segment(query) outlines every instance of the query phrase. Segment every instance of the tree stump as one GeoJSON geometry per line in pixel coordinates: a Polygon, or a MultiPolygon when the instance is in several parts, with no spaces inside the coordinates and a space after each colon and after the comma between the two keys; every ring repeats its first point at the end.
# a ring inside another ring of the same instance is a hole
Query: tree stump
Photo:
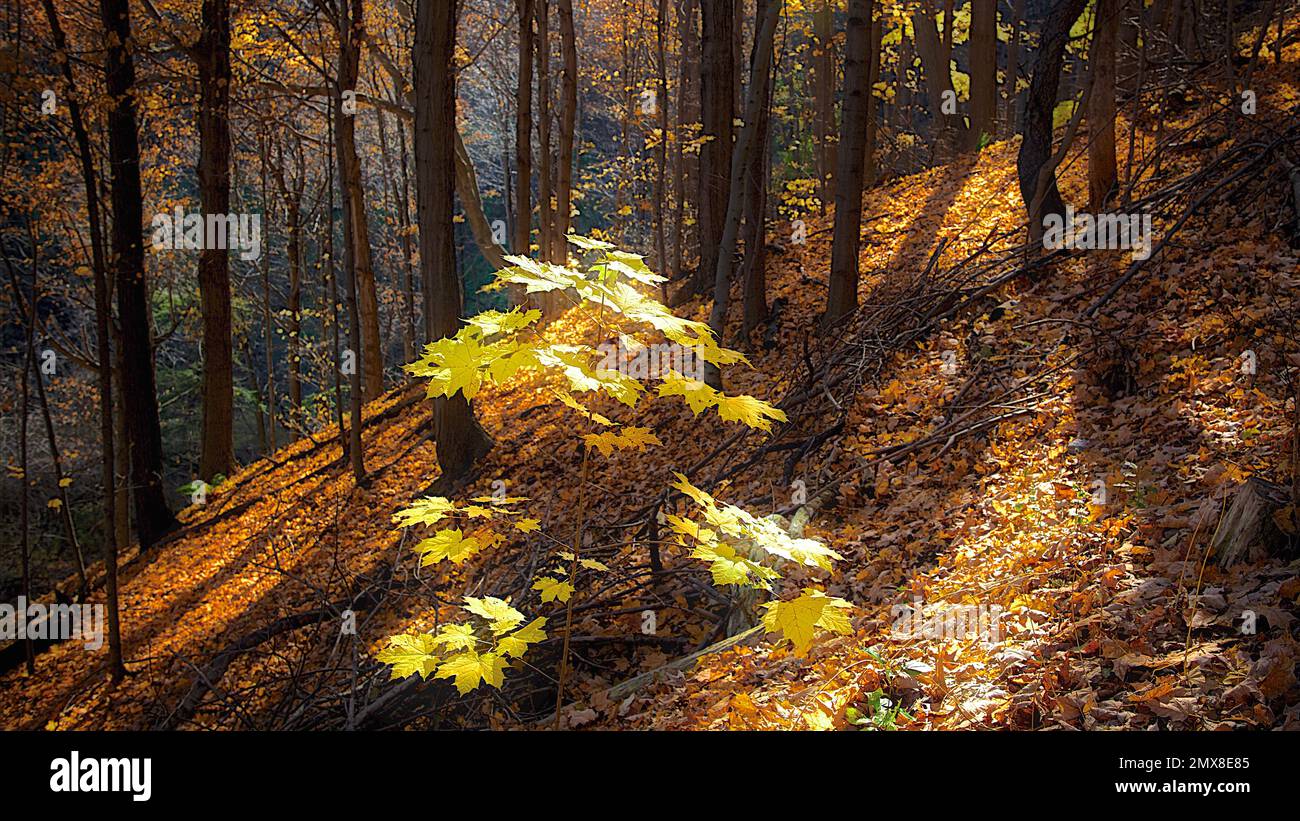
{"type": "Polygon", "coordinates": [[[1211,547],[1219,565],[1225,567],[1243,559],[1256,561],[1270,555],[1294,551],[1296,544],[1295,512],[1290,489],[1253,475],[1234,491],[1226,513],[1215,532],[1211,547]]]}

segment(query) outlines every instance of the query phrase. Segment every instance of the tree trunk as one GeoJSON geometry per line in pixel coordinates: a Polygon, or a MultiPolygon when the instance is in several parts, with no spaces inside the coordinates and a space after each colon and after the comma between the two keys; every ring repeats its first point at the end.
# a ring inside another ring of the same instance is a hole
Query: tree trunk
{"type": "MultiPolygon", "coordinates": [[[[536,0],[535,15],[537,27],[537,41],[535,51],[537,63],[538,90],[539,216],[539,259],[552,263],[551,252],[554,246],[553,182],[552,157],[550,57],[549,22],[549,0],[536,0]]],[[[543,296],[543,301],[549,306],[552,301],[543,296]]]]}
{"type": "MultiPolygon", "coordinates": [[[[656,0],[656,117],[659,129],[659,139],[656,147],[654,216],[655,220],[655,268],[662,274],[668,274],[666,214],[668,208],[667,197],[667,175],[668,155],[667,146],[669,138],[668,115],[667,55],[665,41],[668,34],[668,0],[656,0]]],[[[667,281],[661,284],[661,301],[668,302],[667,281]]]]}
{"type": "MultiPolygon", "coordinates": [[[[398,316],[403,348],[403,363],[415,360],[415,329],[406,323],[405,318],[409,313],[405,309],[412,297],[409,287],[412,281],[410,267],[413,256],[413,250],[409,233],[404,189],[399,192],[397,174],[392,171],[386,123],[387,118],[382,108],[375,109],[382,160],[381,165],[386,202],[397,223],[392,228],[398,236],[398,250],[402,261],[393,277],[394,289],[403,296],[404,305],[398,316]],[[403,288],[403,278],[407,287],[403,288]]],[[[399,131],[404,127],[398,118],[396,122],[399,131]]],[[[509,168],[506,164],[505,168],[508,177],[509,168]]]]}
{"type": "Polygon", "coordinates": [[[906,21],[899,19],[899,60],[896,75],[895,101],[897,118],[896,127],[901,129],[912,130],[912,93],[908,83],[908,75],[915,58],[915,52],[913,40],[908,37],[906,21]]]}
{"type": "Polygon", "coordinates": [[[850,0],[845,53],[843,113],[835,191],[835,209],[828,302],[823,320],[828,326],[856,309],[858,280],[866,122],[869,115],[870,67],[864,57],[868,55],[874,0],[850,0]]]}
{"type": "Polygon", "coordinates": [[[325,246],[327,287],[330,309],[328,313],[332,340],[332,374],[335,411],[341,449],[346,456],[351,449],[344,417],[341,378],[342,358],[339,312],[339,290],[337,268],[335,262],[335,231],[334,208],[335,173],[337,162],[334,140],[333,120],[337,114],[332,106],[327,113],[326,203],[327,229],[325,236],[325,246]]]}
{"type": "MultiPolygon", "coordinates": [[[[941,58],[943,65],[951,65],[955,27],[954,13],[955,9],[955,0],[944,0],[944,11],[941,50],[941,58]]],[[[935,23],[937,24],[937,17],[935,23]]]]}
{"type": "Polygon", "coordinates": [[[1117,10],[1119,18],[1119,33],[1117,42],[1116,65],[1116,89],[1127,98],[1136,93],[1141,49],[1140,33],[1143,11],[1140,5],[1135,12],[1131,0],[1119,0],[1117,10]]]}
{"type": "MultiPolygon", "coordinates": [[[[233,415],[233,358],[228,248],[213,248],[209,236],[200,254],[198,276],[203,326],[201,451],[199,467],[200,477],[208,481],[218,474],[227,476],[234,472],[233,415]]],[[[229,0],[202,0],[200,34],[195,50],[200,96],[198,111],[199,153],[198,176],[201,210],[204,216],[229,214],[231,143],[229,121],[232,71],[230,56],[231,25],[229,0]]]]}
{"type": "Polygon", "coordinates": [[[518,79],[516,90],[516,101],[517,113],[515,139],[515,158],[517,173],[515,200],[516,214],[512,252],[517,255],[529,256],[530,250],[531,219],[532,135],[532,92],[534,49],[533,34],[534,0],[517,0],[519,24],[518,79]]]}
{"type": "Polygon", "coordinates": [[[142,192],[134,91],[135,77],[130,45],[131,36],[128,0],[100,0],[101,17],[106,33],[106,90],[112,105],[108,114],[109,160],[112,171],[112,207],[111,256],[117,291],[119,320],[122,331],[122,360],[125,414],[127,423],[131,478],[135,501],[136,527],[142,549],[147,550],[178,525],[166,501],[162,483],[162,441],[154,371],[148,291],[144,268],[142,192]]]}
{"type": "Polygon", "coordinates": [[[115,383],[114,398],[114,422],[116,497],[116,542],[119,552],[130,545],[132,525],[130,483],[130,447],[125,396],[124,365],[122,359],[123,344],[120,333],[113,333],[116,351],[113,379],[115,383]]]}
{"type": "Polygon", "coordinates": [[[924,9],[913,14],[911,18],[917,51],[920,57],[932,116],[937,128],[937,144],[946,146],[950,151],[966,142],[964,122],[959,113],[944,113],[945,108],[955,112],[956,99],[947,51],[939,35],[933,3],[927,2],[924,9]]]}
{"type": "MultiPolygon", "coordinates": [[[[454,136],[456,129],[454,55],[456,23],[455,4],[434,0],[418,0],[414,52],[415,120],[414,139],[420,255],[424,288],[426,333],[429,341],[456,335],[461,323],[462,287],[456,266],[453,224],[455,182],[454,136]]],[[[454,486],[491,447],[491,440],[478,424],[464,395],[434,399],[434,432],[441,475],[439,485],[445,489],[454,486]]]]}
{"type": "Polygon", "coordinates": [[[1092,75],[1092,89],[1089,96],[1087,115],[1089,126],[1088,165],[1090,209],[1096,213],[1102,212],[1115,192],[1117,183],[1115,116],[1116,72],[1116,47],[1119,25],[1119,0],[1097,0],[1095,27],[1089,58],[1092,75]]]}
{"type": "Polygon", "coordinates": [[[734,64],[731,58],[734,19],[731,0],[701,0],[702,23],[701,62],[702,139],[706,140],[701,147],[698,210],[700,261],[694,279],[694,293],[706,293],[715,282],[717,250],[721,246],[729,195],[729,174],[733,152],[734,112],[733,104],[734,64]]]}
{"type": "Polygon", "coordinates": [[[813,24],[814,31],[812,71],[813,77],[815,155],[821,211],[824,215],[832,195],[832,177],[836,163],[835,124],[835,65],[833,16],[834,6],[830,0],[824,0],[815,12],[813,24]]]}
{"type": "MultiPolygon", "coordinates": [[[[398,135],[400,164],[400,201],[399,205],[403,235],[403,250],[406,256],[403,266],[405,274],[405,313],[406,335],[412,341],[413,353],[419,350],[417,330],[415,302],[415,259],[410,203],[411,189],[409,175],[410,162],[406,132],[407,127],[405,122],[399,118],[395,122],[398,135]]],[[[397,100],[398,88],[393,88],[393,100],[397,100]]]]}
{"type": "Polygon", "coordinates": [[[302,200],[306,179],[302,144],[298,141],[294,155],[297,174],[291,186],[286,180],[284,152],[281,144],[276,180],[285,209],[289,271],[289,285],[286,308],[288,315],[288,387],[294,431],[304,423],[302,412],[301,343],[302,315],[303,237],[302,200]]]}
{"type": "Polygon", "coordinates": [[[577,117],[577,58],[572,0],[557,0],[557,14],[559,22],[563,71],[562,75],[559,120],[560,130],[558,147],[555,228],[552,238],[554,245],[551,255],[552,261],[564,265],[567,261],[568,247],[566,237],[569,232],[571,213],[571,198],[574,146],[577,117]]]}
{"type": "MultiPolygon", "coordinates": [[[[37,299],[33,290],[30,310],[24,318],[24,351],[20,384],[19,455],[18,474],[20,517],[20,565],[22,598],[26,601],[32,601],[31,572],[31,538],[29,520],[31,474],[28,455],[29,389],[29,377],[33,364],[35,326],[37,321],[37,299]]],[[[35,651],[31,636],[25,636],[24,641],[26,670],[29,676],[35,672],[35,651]]],[[[17,280],[10,269],[17,298],[17,280]]],[[[31,266],[33,277],[37,267],[34,259],[31,266]]],[[[16,307],[21,310],[21,299],[16,307]]],[[[4,258],[8,266],[8,255],[4,258]]]]}
{"type": "MultiPolygon", "coordinates": [[[[756,19],[754,48],[751,64],[751,79],[745,101],[744,120],[731,161],[728,198],[722,234],[715,262],[714,301],[708,322],[718,340],[723,340],[742,208],[741,198],[744,185],[743,177],[749,165],[751,153],[760,150],[757,135],[762,117],[760,110],[764,80],[770,73],[775,29],[781,7],[781,0],[768,0],[767,4],[760,3],[756,11],[762,15],[756,19]]],[[[705,381],[717,390],[721,388],[720,371],[711,363],[705,363],[705,381]]]]}
{"type": "MultiPolygon", "coordinates": [[[[271,307],[270,254],[263,254],[259,264],[263,290],[262,311],[264,362],[266,373],[266,393],[267,439],[268,453],[273,452],[278,448],[276,432],[278,416],[278,403],[275,382],[275,358],[274,351],[275,329],[271,307]]],[[[260,161],[260,191],[263,210],[269,220],[271,212],[267,180],[270,163],[269,146],[265,133],[259,135],[260,161]]]]}
{"type": "Polygon", "coordinates": [[[697,0],[679,0],[677,7],[677,26],[681,47],[679,62],[677,99],[677,132],[674,147],[674,197],[675,207],[672,278],[680,277],[684,264],[684,246],[690,241],[685,226],[688,193],[698,194],[698,153],[687,156],[683,147],[691,132],[689,126],[698,122],[699,112],[698,90],[696,84],[699,55],[699,41],[697,25],[697,0]]]}
{"type": "Polygon", "coordinates": [[[1005,106],[1003,136],[1010,136],[1016,132],[1019,93],[1018,86],[1022,32],[1025,0],[1015,0],[1012,18],[1012,30],[1008,47],[1008,65],[1004,83],[1005,106]]]}
{"type": "Polygon", "coordinates": [[[997,92],[997,0],[971,0],[970,54],[970,92],[971,120],[967,143],[969,149],[976,149],[984,136],[992,137],[996,134],[997,92]]]}
{"type": "MultiPolygon", "coordinates": [[[[356,290],[360,324],[360,347],[352,349],[358,354],[357,369],[363,382],[361,395],[367,402],[378,398],[383,389],[383,357],[379,329],[378,305],[360,161],[356,148],[355,115],[343,113],[341,99],[336,102],[335,136],[344,213],[345,248],[351,288],[356,290]]],[[[364,27],[362,0],[345,0],[340,4],[338,93],[356,90],[359,72],[361,43],[364,27]]]]}
{"type": "MultiPolygon", "coordinates": [[[[353,115],[344,113],[342,91],[353,89],[357,73],[356,60],[360,47],[353,41],[360,27],[354,29],[344,4],[339,28],[340,44],[340,80],[333,102],[336,155],[342,204],[344,246],[345,298],[349,322],[348,347],[344,358],[350,366],[349,381],[350,409],[348,449],[354,480],[359,486],[367,483],[361,434],[363,397],[362,377],[373,365],[363,349],[361,324],[363,315],[359,297],[363,268],[369,273],[369,282],[373,289],[373,272],[370,268],[368,233],[364,208],[359,208],[361,196],[358,158],[356,153],[353,115]]],[[[378,353],[378,315],[366,319],[368,338],[373,334],[373,343],[365,347],[378,353]]]]}
{"type": "MultiPolygon", "coordinates": [[[[766,70],[758,64],[760,43],[756,37],[751,54],[752,71],[762,71],[762,74],[751,74],[750,82],[758,86],[758,120],[754,125],[755,130],[754,141],[748,152],[747,167],[744,173],[743,207],[745,256],[742,268],[743,294],[742,335],[746,337],[752,330],[768,318],[765,275],[766,255],[766,215],[770,152],[768,148],[772,78],[769,58],[766,70]]],[[[758,20],[765,20],[767,4],[780,5],[780,0],[757,0],[755,15],[758,20]]]]}
{"type": "Polygon", "coordinates": [[[1036,243],[1042,236],[1042,219],[1049,214],[1063,214],[1065,207],[1053,173],[1044,190],[1042,202],[1036,210],[1033,205],[1038,188],[1040,172],[1052,157],[1053,129],[1053,114],[1056,103],[1061,67],[1069,32],[1086,4],[1086,0],[1062,0],[1051,12],[1046,20],[1030,84],[1022,126],[1022,142],[1017,161],[1019,185],[1029,218],[1030,240],[1036,243]]]}
{"type": "Polygon", "coordinates": [[[865,187],[869,187],[876,182],[877,171],[874,159],[877,145],[878,102],[874,89],[880,77],[884,20],[883,15],[873,15],[871,26],[871,40],[869,54],[869,74],[867,123],[865,139],[863,180],[865,187]]]}
{"type": "Polygon", "coordinates": [[[504,249],[493,241],[491,227],[484,212],[476,175],[473,164],[464,145],[458,128],[452,135],[455,154],[455,181],[456,191],[460,199],[462,213],[478,248],[491,267],[496,271],[507,266],[504,249]]]}

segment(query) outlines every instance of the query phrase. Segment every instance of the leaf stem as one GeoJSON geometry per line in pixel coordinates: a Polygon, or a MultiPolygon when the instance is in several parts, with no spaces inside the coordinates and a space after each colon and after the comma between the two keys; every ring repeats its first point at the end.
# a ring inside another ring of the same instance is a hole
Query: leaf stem
{"type": "MultiPolygon", "coordinates": [[[[586,485],[588,477],[590,448],[584,446],[574,540],[570,565],[569,583],[574,584],[582,541],[585,513],[586,485]]],[[[576,596],[576,591],[568,597],[566,604],[564,639],[562,647],[556,702],[556,707],[554,727],[560,730],[561,714],[564,691],[568,670],[568,659],[574,603],[576,596]]]]}

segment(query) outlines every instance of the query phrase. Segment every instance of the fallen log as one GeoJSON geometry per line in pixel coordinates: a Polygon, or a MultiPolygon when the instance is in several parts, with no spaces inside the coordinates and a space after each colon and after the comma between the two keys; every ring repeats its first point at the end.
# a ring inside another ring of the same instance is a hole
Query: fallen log
{"type": "Polygon", "coordinates": [[[716,653],[741,643],[756,635],[761,635],[765,629],[760,625],[719,641],[699,651],[675,660],[655,669],[634,677],[612,687],[606,691],[606,696],[612,701],[621,701],[637,691],[660,680],[669,673],[685,670],[702,657],[716,653]]]}

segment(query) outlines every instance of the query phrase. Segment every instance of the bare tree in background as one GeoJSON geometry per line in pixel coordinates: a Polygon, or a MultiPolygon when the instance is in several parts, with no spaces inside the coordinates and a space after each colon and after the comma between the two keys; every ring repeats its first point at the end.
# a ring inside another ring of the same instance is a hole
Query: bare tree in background
{"type": "Polygon", "coordinates": [[[838,321],[857,307],[857,296],[866,128],[869,113],[870,67],[867,58],[870,47],[871,24],[874,8],[874,0],[849,0],[844,75],[844,99],[838,161],[835,177],[835,206],[829,291],[824,321],[828,324],[838,321]]]}

